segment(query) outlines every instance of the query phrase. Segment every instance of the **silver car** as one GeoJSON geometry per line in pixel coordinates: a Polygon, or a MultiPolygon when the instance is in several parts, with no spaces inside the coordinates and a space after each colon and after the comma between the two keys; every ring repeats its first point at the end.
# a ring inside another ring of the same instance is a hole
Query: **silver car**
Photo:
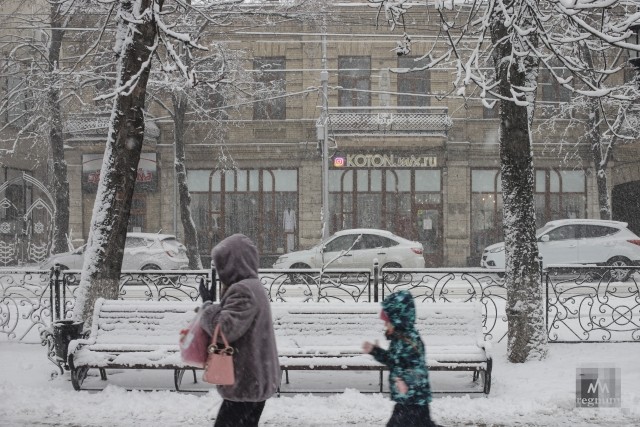
{"type": "MultiPolygon", "coordinates": [[[[134,233],[127,233],[123,261],[122,270],[171,270],[188,268],[188,260],[185,246],[177,240],[175,236],[163,234],[145,233],[134,233]]],[[[74,250],[50,256],[39,268],[44,269],[49,269],[59,262],[61,269],[67,269],[78,270],[82,268],[86,244],[74,250]]]]}
{"type": "Polygon", "coordinates": [[[411,241],[384,230],[372,229],[351,229],[339,231],[324,242],[306,250],[291,252],[280,256],[272,267],[281,269],[296,268],[356,268],[371,268],[376,258],[381,267],[392,268],[424,268],[423,245],[419,242],[411,241]]]}
{"type": "MultiPolygon", "coordinates": [[[[603,266],[607,265],[617,267],[640,265],[640,238],[627,228],[627,222],[589,219],[566,219],[551,221],[536,231],[539,253],[544,264],[590,264],[603,266]]],[[[505,269],[505,246],[502,242],[485,247],[480,266],[490,269],[505,269]]],[[[630,276],[632,270],[612,270],[613,279],[624,281],[630,276]]]]}

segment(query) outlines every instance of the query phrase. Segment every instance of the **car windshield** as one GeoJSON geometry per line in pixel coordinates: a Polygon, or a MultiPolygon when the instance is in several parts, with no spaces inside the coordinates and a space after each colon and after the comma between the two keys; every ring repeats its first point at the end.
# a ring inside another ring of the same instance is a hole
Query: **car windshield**
{"type": "Polygon", "coordinates": [[[536,237],[539,237],[547,231],[552,228],[553,228],[553,225],[546,224],[546,225],[541,228],[536,230],[536,237]]]}

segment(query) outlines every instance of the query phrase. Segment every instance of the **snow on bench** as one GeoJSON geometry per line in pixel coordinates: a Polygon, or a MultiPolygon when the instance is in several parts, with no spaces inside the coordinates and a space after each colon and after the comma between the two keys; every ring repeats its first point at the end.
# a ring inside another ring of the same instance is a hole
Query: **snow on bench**
{"type": "MultiPolygon", "coordinates": [[[[103,381],[107,379],[106,369],[173,369],[176,390],[180,390],[180,384],[185,371],[192,368],[181,360],[178,345],[178,334],[194,317],[198,302],[186,301],[157,302],[153,301],[109,300],[99,299],[95,304],[91,331],[89,337],[72,341],[69,346],[69,363],[73,388],[80,390],[89,368],[98,368],[103,381]]],[[[272,309],[281,369],[285,372],[287,384],[291,370],[371,370],[380,372],[382,391],[382,374],[386,367],[378,363],[371,356],[360,353],[363,340],[379,340],[384,347],[383,322],[379,319],[380,303],[272,303],[272,309]]],[[[430,370],[461,370],[472,371],[474,381],[482,374],[484,381],[483,392],[488,393],[490,388],[492,361],[482,334],[482,311],[479,303],[417,303],[417,327],[427,347],[427,362],[430,370]]]]}
{"type": "Polygon", "coordinates": [[[181,360],[178,344],[180,330],[186,328],[195,315],[195,309],[201,305],[197,302],[187,301],[169,301],[165,302],[108,300],[100,299],[95,302],[91,331],[88,338],[75,340],[70,343],[68,353],[72,384],[76,390],[80,390],[89,368],[98,368],[102,379],[106,380],[106,368],[115,369],[174,369],[174,380],[177,390],[185,369],[191,368],[181,360]]]}
{"type": "MultiPolygon", "coordinates": [[[[384,348],[386,341],[383,334],[383,322],[379,319],[380,303],[273,303],[272,308],[281,368],[285,371],[287,384],[289,370],[376,370],[381,372],[387,368],[361,352],[361,342],[378,340],[384,348]]],[[[431,370],[472,371],[474,381],[483,376],[483,392],[488,394],[490,390],[492,363],[489,346],[482,333],[482,311],[480,303],[416,303],[417,315],[416,326],[426,344],[427,364],[431,370]]]]}

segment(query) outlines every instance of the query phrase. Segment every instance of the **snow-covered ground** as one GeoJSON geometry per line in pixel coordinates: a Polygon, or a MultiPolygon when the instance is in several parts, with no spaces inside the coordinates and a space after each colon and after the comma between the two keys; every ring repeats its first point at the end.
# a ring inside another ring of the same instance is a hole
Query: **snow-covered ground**
{"type": "MultiPolygon", "coordinates": [[[[441,424],[451,426],[579,426],[583,425],[616,426],[640,426],[640,343],[610,344],[552,344],[546,361],[514,365],[507,362],[504,342],[494,345],[494,376],[491,394],[487,397],[481,394],[436,394],[432,406],[433,418],[441,424]],[[614,365],[621,369],[622,393],[622,408],[576,408],[576,368],[584,364],[614,365]]],[[[171,386],[172,371],[122,371],[110,375],[107,387],[101,392],[73,391],[68,374],[49,380],[55,367],[46,359],[45,348],[40,345],[0,341],[0,426],[211,426],[221,400],[214,390],[194,393],[127,391],[128,387],[171,386]]],[[[293,427],[305,426],[384,426],[394,406],[386,394],[360,392],[376,390],[378,378],[376,373],[310,372],[306,373],[292,372],[290,386],[297,389],[346,390],[340,393],[318,394],[288,394],[268,400],[261,422],[263,426],[293,427]]],[[[438,372],[431,375],[435,390],[452,389],[471,390],[469,373],[438,372]]],[[[94,375],[85,381],[85,386],[104,386],[94,375]]],[[[188,386],[188,375],[183,383],[188,386]]]]}

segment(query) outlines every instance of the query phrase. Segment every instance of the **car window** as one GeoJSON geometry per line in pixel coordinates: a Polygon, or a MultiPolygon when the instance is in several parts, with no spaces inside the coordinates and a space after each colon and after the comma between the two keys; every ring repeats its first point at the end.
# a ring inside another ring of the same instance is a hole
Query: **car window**
{"type": "Polygon", "coordinates": [[[544,234],[545,234],[546,231],[553,227],[553,225],[545,224],[544,226],[539,229],[536,230],[536,236],[538,237],[544,234]]]}
{"type": "Polygon", "coordinates": [[[399,245],[399,242],[396,241],[389,238],[383,237],[381,237],[384,243],[383,247],[391,247],[399,245]]]}
{"type": "MultiPolygon", "coordinates": [[[[327,243],[325,247],[325,252],[337,252],[345,250],[345,251],[352,247],[355,240],[359,235],[343,235],[345,236],[340,236],[327,243]]],[[[354,246],[352,250],[359,249],[354,246]]]]}
{"type": "Polygon", "coordinates": [[[162,244],[177,246],[179,245],[179,241],[178,243],[177,239],[173,238],[169,237],[171,238],[166,238],[161,240],[162,244]]]}
{"type": "Polygon", "coordinates": [[[568,225],[566,226],[562,226],[554,229],[548,232],[549,240],[552,241],[575,239],[577,234],[577,230],[578,226],[574,225],[568,225]]]}
{"type": "Polygon", "coordinates": [[[583,229],[583,237],[588,238],[594,238],[603,237],[607,236],[612,235],[619,231],[617,228],[607,226],[595,225],[585,225],[583,229]]]}
{"type": "Polygon", "coordinates": [[[386,248],[398,245],[398,242],[383,236],[367,234],[368,235],[363,235],[363,242],[362,247],[365,249],[371,249],[386,248]]]}
{"type": "Polygon", "coordinates": [[[361,245],[363,249],[371,249],[382,248],[384,247],[384,243],[381,236],[374,235],[368,234],[364,234],[362,240],[362,245],[361,245]]]}
{"type": "Polygon", "coordinates": [[[142,247],[147,245],[144,238],[134,237],[127,237],[126,240],[125,246],[131,248],[138,247],[142,247]]]}

